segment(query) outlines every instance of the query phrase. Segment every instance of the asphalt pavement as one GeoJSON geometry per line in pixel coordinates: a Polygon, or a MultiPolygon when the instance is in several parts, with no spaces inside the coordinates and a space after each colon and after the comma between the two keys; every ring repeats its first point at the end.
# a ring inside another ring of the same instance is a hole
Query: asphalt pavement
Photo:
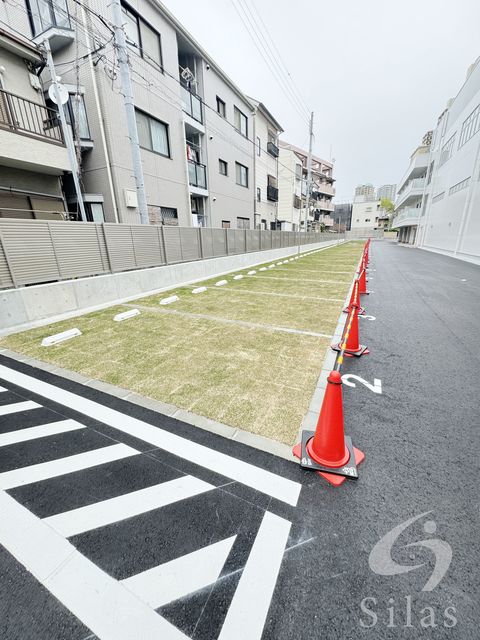
{"type": "Polygon", "coordinates": [[[371,354],[346,361],[344,393],[345,431],[366,455],[358,477],[335,489],[316,474],[301,470],[297,465],[0,355],[0,557],[0,639],[5,640],[52,640],[188,638],[199,640],[330,640],[410,638],[476,638],[480,624],[478,561],[480,548],[478,472],[480,267],[382,240],[371,245],[370,295],[361,297],[368,316],[359,320],[361,342],[368,346],[371,354]]]}

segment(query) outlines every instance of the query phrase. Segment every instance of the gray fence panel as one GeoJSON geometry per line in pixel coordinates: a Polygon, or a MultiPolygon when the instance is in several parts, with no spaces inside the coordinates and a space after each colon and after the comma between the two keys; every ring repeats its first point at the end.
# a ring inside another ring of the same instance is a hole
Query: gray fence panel
{"type": "Polygon", "coordinates": [[[61,278],[81,277],[101,274],[109,272],[110,268],[107,255],[104,236],[101,228],[98,224],[54,221],[48,223],[61,278]]]}
{"type": "Polygon", "coordinates": [[[6,254],[4,250],[1,233],[0,229],[0,288],[10,288],[15,284],[12,278],[11,273],[9,268],[6,254]]]}
{"type": "Polygon", "coordinates": [[[199,236],[199,232],[198,228],[191,228],[185,227],[180,229],[180,234],[182,253],[182,261],[193,261],[201,258],[199,236]]]}
{"type": "Polygon", "coordinates": [[[260,230],[246,230],[246,252],[256,251],[260,250],[260,230]]]}
{"type": "Polygon", "coordinates": [[[234,230],[235,235],[235,239],[236,253],[245,253],[246,251],[246,239],[245,230],[237,229],[234,230]]]}
{"type": "Polygon", "coordinates": [[[226,230],[214,228],[212,230],[213,248],[214,256],[219,257],[227,255],[227,244],[226,246],[227,239],[226,230]]]}
{"type": "Polygon", "coordinates": [[[57,280],[61,278],[47,221],[33,221],[11,219],[2,221],[2,237],[4,250],[8,258],[8,263],[13,274],[13,278],[16,284],[40,283],[57,280]]]}
{"type": "Polygon", "coordinates": [[[214,229],[208,228],[200,228],[201,241],[202,247],[202,253],[204,258],[209,258],[214,257],[213,234],[214,229]]]}
{"type": "Polygon", "coordinates": [[[109,223],[104,225],[104,231],[108,254],[112,271],[123,271],[136,268],[136,263],[133,239],[130,225],[124,225],[109,223]]]}
{"type": "Polygon", "coordinates": [[[227,229],[226,231],[227,239],[227,243],[228,255],[232,255],[240,253],[237,246],[236,242],[237,238],[236,234],[237,230],[235,229],[227,229]]]}
{"type": "Polygon", "coordinates": [[[151,267],[161,265],[165,263],[163,253],[163,249],[157,228],[153,226],[139,225],[131,225],[131,235],[136,267],[151,267]]]}
{"type": "Polygon", "coordinates": [[[164,226],[163,231],[165,244],[166,258],[167,263],[171,263],[182,262],[182,248],[180,232],[181,231],[179,227],[171,226],[164,226]]]}

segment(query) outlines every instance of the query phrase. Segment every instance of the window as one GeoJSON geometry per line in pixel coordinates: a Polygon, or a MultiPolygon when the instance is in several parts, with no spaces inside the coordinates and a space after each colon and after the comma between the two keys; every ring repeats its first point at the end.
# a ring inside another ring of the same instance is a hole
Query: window
{"type": "MultiPolygon", "coordinates": [[[[64,109],[66,121],[72,128],[74,137],[83,140],[91,140],[86,110],[84,100],[84,96],[81,94],[69,94],[68,102],[64,105],[64,109]]],[[[45,102],[47,107],[58,113],[58,106],[50,100],[50,99],[46,93],[45,102]]],[[[50,122],[51,126],[59,126],[59,121],[55,118],[56,122],[52,121],[50,122]]]]}
{"type": "Polygon", "coordinates": [[[127,39],[134,50],[143,58],[161,70],[163,66],[162,61],[161,45],[160,34],[151,27],[136,13],[127,6],[122,3],[122,12],[125,19],[125,28],[127,39]]]}
{"type": "Polygon", "coordinates": [[[248,168],[240,163],[236,162],[236,183],[241,186],[248,188],[248,168]]]}
{"type": "Polygon", "coordinates": [[[226,118],[226,104],[222,99],[217,96],[216,98],[217,108],[217,113],[223,117],[224,118],[226,118]]]}
{"type": "Polygon", "coordinates": [[[259,187],[257,187],[257,202],[261,202],[261,188],[259,187]]]}
{"type": "Polygon", "coordinates": [[[248,121],[247,116],[240,111],[237,107],[234,107],[234,125],[238,132],[245,137],[248,137],[248,121]]]}
{"type": "Polygon", "coordinates": [[[250,219],[248,218],[241,217],[237,217],[237,228],[240,229],[249,229],[250,227],[250,219]]]}
{"type": "Polygon", "coordinates": [[[463,123],[460,135],[459,144],[458,149],[462,146],[477,133],[480,129],[480,104],[474,110],[467,118],[463,123]]]}
{"type": "Polygon", "coordinates": [[[141,111],[136,110],[136,119],[140,146],[146,149],[170,158],[169,136],[168,131],[168,125],[148,115],[141,111]]]}
{"type": "Polygon", "coordinates": [[[222,228],[227,229],[231,227],[231,225],[230,221],[222,220],[222,228]]]}
{"type": "Polygon", "coordinates": [[[150,224],[178,226],[178,213],[176,208],[168,207],[164,207],[156,205],[148,205],[148,213],[150,224]]]}
{"type": "Polygon", "coordinates": [[[87,221],[98,223],[102,223],[105,221],[104,214],[103,203],[85,202],[84,204],[86,213],[87,221]]]}
{"type": "Polygon", "coordinates": [[[365,218],[365,222],[369,222],[372,220],[369,218],[365,218]]]}
{"type": "Polygon", "coordinates": [[[36,36],[42,33],[51,27],[59,27],[69,29],[71,26],[67,7],[66,0],[59,0],[58,2],[53,0],[27,0],[28,11],[33,35],[36,36]]]}
{"type": "Polygon", "coordinates": [[[455,138],[455,134],[453,134],[448,141],[444,144],[442,148],[440,157],[439,166],[441,166],[450,159],[451,155],[452,156],[455,138]]]}
{"type": "Polygon", "coordinates": [[[257,136],[256,140],[257,154],[259,157],[261,154],[261,141],[260,137],[257,136]]]}
{"type": "Polygon", "coordinates": [[[219,173],[222,175],[227,176],[228,174],[228,163],[225,161],[221,159],[219,159],[219,173]]]}

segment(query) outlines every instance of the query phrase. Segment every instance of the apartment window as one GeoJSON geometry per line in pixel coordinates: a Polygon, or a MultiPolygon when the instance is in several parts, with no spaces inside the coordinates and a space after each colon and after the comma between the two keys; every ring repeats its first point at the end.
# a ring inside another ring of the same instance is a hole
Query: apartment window
{"type": "Polygon", "coordinates": [[[222,220],[222,228],[227,229],[231,227],[231,225],[230,221],[222,220]]]}
{"type": "MultiPolygon", "coordinates": [[[[91,138],[83,94],[70,94],[67,102],[64,107],[66,122],[71,125],[75,138],[79,138],[81,140],[91,140],[91,138]]],[[[58,113],[58,106],[49,99],[46,93],[45,102],[47,107],[58,113]]],[[[59,126],[59,121],[55,122],[51,121],[51,126],[59,126]]]]}
{"type": "Polygon", "coordinates": [[[217,109],[217,113],[223,117],[224,118],[226,118],[226,104],[222,99],[217,96],[216,99],[217,109]]]}
{"type": "Polygon", "coordinates": [[[257,156],[260,156],[261,154],[261,141],[260,137],[257,136],[256,141],[257,141],[256,145],[257,149],[257,156]]]}
{"type": "Polygon", "coordinates": [[[467,118],[463,123],[460,135],[459,144],[458,148],[462,147],[465,143],[473,137],[480,129],[480,104],[474,110],[467,118]]]}
{"type": "Polygon", "coordinates": [[[238,132],[245,137],[248,137],[248,120],[247,116],[243,113],[236,107],[234,107],[234,125],[238,132]]]}
{"type": "Polygon", "coordinates": [[[259,187],[257,187],[257,202],[261,202],[261,188],[259,187]]]}
{"type": "Polygon", "coordinates": [[[237,217],[237,228],[240,229],[249,229],[250,227],[250,220],[249,218],[241,217],[237,217]]]}
{"type": "Polygon", "coordinates": [[[296,164],[295,167],[295,176],[297,180],[301,180],[302,178],[302,165],[300,164],[296,164]]]}
{"type": "Polygon", "coordinates": [[[372,220],[370,218],[366,218],[365,221],[365,222],[369,222],[372,220]]]}
{"type": "Polygon", "coordinates": [[[70,28],[71,26],[67,7],[66,0],[27,0],[27,7],[33,35],[36,36],[42,33],[51,27],[70,28]]]}
{"type": "Polygon", "coordinates": [[[222,175],[227,176],[228,174],[228,163],[225,161],[221,159],[219,159],[219,173],[222,175]]]}
{"type": "Polygon", "coordinates": [[[470,183],[470,176],[462,181],[452,186],[449,190],[449,195],[452,195],[468,187],[470,183]]]}
{"type": "Polygon", "coordinates": [[[453,134],[448,141],[444,144],[442,148],[440,157],[439,166],[441,166],[450,159],[452,155],[454,146],[455,138],[455,134],[453,134]]]}
{"type": "Polygon", "coordinates": [[[125,20],[125,27],[127,39],[134,50],[143,58],[158,68],[162,69],[162,64],[161,41],[160,34],[144,21],[139,15],[122,2],[122,10],[125,20]]]}
{"type": "Polygon", "coordinates": [[[148,211],[148,215],[150,224],[163,225],[178,226],[178,212],[176,208],[170,207],[164,207],[156,205],[147,205],[148,211]]]}
{"type": "Polygon", "coordinates": [[[135,112],[140,146],[155,153],[168,157],[170,157],[170,151],[168,125],[156,119],[141,111],[137,110],[135,112]]]}
{"type": "Polygon", "coordinates": [[[244,187],[248,187],[248,168],[240,163],[236,162],[235,164],[236,168],[236,184],[244,187]]]}

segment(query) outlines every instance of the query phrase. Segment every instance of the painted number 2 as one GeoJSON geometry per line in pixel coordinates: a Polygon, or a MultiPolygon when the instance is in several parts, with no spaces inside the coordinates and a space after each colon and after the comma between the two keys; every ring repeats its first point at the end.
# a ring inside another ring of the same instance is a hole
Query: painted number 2
{"type": "Polygon", "coordinates": [[[344,374],[342,377],[342,382],[348,386],[352,387],[356,387],[354,380],[355,380],[362,384],[367,388],[374,393],[378,394],[382,394],[382,384],[380,379],[374,378],[373,385],[364,379],[359,376],[352,374],[344,374]]]}

